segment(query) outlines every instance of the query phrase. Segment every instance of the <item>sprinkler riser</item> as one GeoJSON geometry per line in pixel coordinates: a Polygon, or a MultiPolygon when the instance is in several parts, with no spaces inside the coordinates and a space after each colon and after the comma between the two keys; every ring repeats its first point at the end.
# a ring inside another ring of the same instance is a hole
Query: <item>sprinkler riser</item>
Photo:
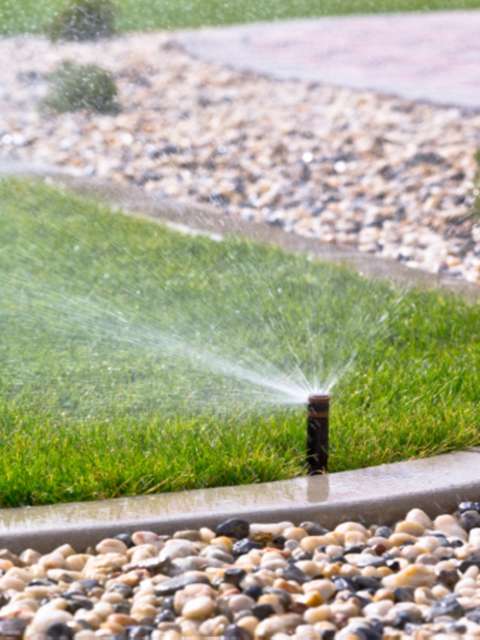
{"type": "Polygon", "coordinates": [[[314,475],[326,473],[328,469],[329,437],[329,415],[330,397],[327,395],[313,395],[308,398],[307,431],[307,462],[309,475],[314,475]]]}

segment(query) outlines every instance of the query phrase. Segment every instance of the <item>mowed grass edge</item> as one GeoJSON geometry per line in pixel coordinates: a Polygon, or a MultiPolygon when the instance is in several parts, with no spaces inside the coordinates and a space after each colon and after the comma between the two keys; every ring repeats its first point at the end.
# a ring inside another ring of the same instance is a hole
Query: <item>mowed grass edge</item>
{"type": "MultiPolygon", "coordinates": [[[[332,413],[331,471],[337,471],[439,453],[480,444],[478,400],[480,396],[480,305],[471,305],[449,294],[412,291],[399,296],[385,284],[368,282],[346,269],[316,263],[263,246],[234,240],[221,243],[182,236],[155,224],[122,216],[96,203],[39,184],[6,179],[0,183],[0,344],[0,503],[4,506],[39,504],[284,479],[304,473],[305,433],[303,410],[273,409],[255,413],[192,411],[164,411],[157,360],[143,366],[150,353],[139,348],[109,353],[109,341],[95,343],[95,324],[84,333],[55,332],[56,314],[46,314],[43,297],[59,290],[64,299],[89,294],[113,304],[130,318],[144,317],[147,309],[162,323],[181,321],[181,315],[209,308],[213,317],[220,314],[225,299],[226,331],[237,307],[248,313],[254,298],[256,307],[242,336],[242,317],[230,335],[250,344],[252,325],[269,352],[292,342],[302,358],[307,358],[309,346],[295,335],[303,317],[328,321],[351,316],[379,303],[392,306],[386,329],[378,335],[358,332],[357,361],[335,390],[332,413]],[[255,320],[270,317],[277,305],[270,293],[283,287],[284,335],[270,336],[255,320]],[[155,371],[155,382],[130,378],[132,372],[143,373],[155,371]],[[101,367],[106,360],[116,369],[113,383],[101,367]],[[132,291],[142,291],[137,310],[132,309],[132,291]],[[246,289],[255,274],[261,274],[252,295],[246,289]]],[[[164,377],[175,385],[175,371],[164,377]]]]}
{"type": "MultiPolygon", "coordinates": [[[[452,10],[474,9],[480,7],[479,0],[383,0],[372,2],[368,0],[262,0],[244,0],[240,2],[226,2],[222,0],[117,0],[118,21],[117,26],[120,31],[191,28],[207,25],[218,25],[282,19],[317,17],[328,15],[366,14],[411,11],[452,10]]],[[[65,0],[0,0],[0,33],[8,34],[26,32],[44,32],[52,18],[65,6],[65,0]]]]}

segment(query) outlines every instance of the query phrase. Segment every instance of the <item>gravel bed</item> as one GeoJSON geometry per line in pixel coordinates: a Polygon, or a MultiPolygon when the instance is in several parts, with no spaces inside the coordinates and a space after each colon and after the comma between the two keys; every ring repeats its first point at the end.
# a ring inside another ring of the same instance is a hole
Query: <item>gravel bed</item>
{"type": "Polygon", "coordinates": [[[461,503],[455,515],[439,515],[433,522],[425,512],[415,508],[393,526],[365,526],[357,522],[344,522],[331,531],[316,523],[249,524],[241,519],[226,520],[214,531],[208,528],[177,532],[171,537],[144,530],[100,541],[95,548],[79,554],[68,543],[43,556],[30,548],[18,555],[0,550],[0,638],[73,639],[83,640],[96,638],[172,640],[221,637],[228,640],[275,639],[314,640],[332,638],[355,640],[480,637],[480,503],[461,503]]]}
{"type": "Polygon", "coordinates": [[[179,201],[215,204],[228,214],[268,222],[294,232],[399,260],[408,265],[437,273],[445,272],[480,284],[480,224],[471,214],[475,193],[475,152],[480,146],[480,115],[455,108],[436,107],[364,91],[356,91],[300,82],[274,80],[232,70],[191,58],[166,34],[131,35],[95,44],[51,44],[39,38],[13,38],[0,40],[0,55],[5,62],[0,89],[0,156],[58,165],[80,174],[128,182],[179,201]],[[90,116],[85,113],[49,116],[39,110],[39,102],[46,92],[48,74],[62,59],[99,63],[116,74],[123,111],[115,116],[90,116]]]}

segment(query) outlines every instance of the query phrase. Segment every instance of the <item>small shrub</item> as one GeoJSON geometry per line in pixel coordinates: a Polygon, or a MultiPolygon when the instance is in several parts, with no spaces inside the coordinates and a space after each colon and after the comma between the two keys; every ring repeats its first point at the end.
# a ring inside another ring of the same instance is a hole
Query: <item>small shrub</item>
{"type": "Polygon", "coordinates": [[[102,113],[115,113],[119,111],[119,106],[117,100],[118,91],[114,80],[111,74],[100,67],[91,64],[83,65],[70,62],[63,62],[50,76],[51,87],[43,105],[47,108],[61,113],[82,110],[87,110],[102,113]]]}
{"type": "Polygon", "coordinates": [[[66,6],[56,17],[49,26],[48,34],[52,41],[65,40],[78,41],[95,40],[113,35],[115,32],[115,11],[113,2],[110,0],[70,0],[66,6]]]}

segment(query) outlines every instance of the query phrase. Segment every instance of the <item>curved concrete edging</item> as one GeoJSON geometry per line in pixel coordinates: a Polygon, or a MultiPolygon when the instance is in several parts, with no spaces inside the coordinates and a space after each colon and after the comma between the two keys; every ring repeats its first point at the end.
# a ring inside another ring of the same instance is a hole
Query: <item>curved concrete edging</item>
{"type": "Polygon", "coordinates": [[[241,517],[253,522],[269,522],[314,520],[329,528],[344,520],[356,520],[386,525],[403,516],[412,507],[422,508],[432,516],[454,509],[460,500],[478,500],[480,496],[480,448],[418,460],[382,465],[359,470],[276,482],[199,490],[82,503],[7,509],[0,510],[0,546],[16,552],[29,547],[46,552],[67,541],[78,549],[86,548],[103,538],[121,532],[131,532],[135,530],[153,530],[163,534],[193,527],[213,526],[229,517],[241,517]]]}
{"type": "Polygon", "coordinates": [[[233,236],[276,246],[290,252],[307,254],[319,260],[350,267],[361,275],[371,279],[391,281],[401,286],[451,291],[471,302],[480,302],[480,286],[443,274],[434,274],[408,267],[394,260],[323,242],[316,238],[304,237],[265,223],[245,221],[239,218],[225,215],[221,209],[193,203],[180,203],[148,193],[138,187],[109,182],[97,179],[80,177],[54,167],[37,167],[9,161],[0,161],[0,177],[5,176],[46,179],[55,186],[63,187],[85,197],[93,197],[109,206],[117,207],[127,214],[161,223],[177,231],[194,235],[204,235],[218,241],[224,237],[233,236]]]}
{"type": "MultiPolygon", "coordinates": [[[[458,500],[480,499],[480,448],[420,460],[402,462],[324,476],[252,485],[219,488],[83,503],[8,509],[0,509],[0,546],[17,552],[29,546],[45,552],[68,541],[79,550],[117,532],[150,529],[164,533],[191,527],[212,526],[229,517],[236,516],[259,522],[316,520],[330,527],[341,521],[353,519],[387,524],[403,515],[409,508],[418,507],[433,515],[454,509],[458,500]]],[[[173,225],[179,230],[202,233],[218,239],[230,234],[276,245],[288,250],[308,253],[322,260],[348,265],[368,277],[387,279],[412,286],[449,289],[473,301],[480,301],[480,288],[464,282],[411,269],[392,261],[324,244],[315,239],[303,238],[263,224],[256,224],[226,217],[216,209],[191,205],[181,205],[145,194],[141,189],[76,177],[65,173],[18,167],[7,172],[0,164],[0,174],[32,176],[47,178],[80,194],[96,197],[129,213],[173,225]]]]}

